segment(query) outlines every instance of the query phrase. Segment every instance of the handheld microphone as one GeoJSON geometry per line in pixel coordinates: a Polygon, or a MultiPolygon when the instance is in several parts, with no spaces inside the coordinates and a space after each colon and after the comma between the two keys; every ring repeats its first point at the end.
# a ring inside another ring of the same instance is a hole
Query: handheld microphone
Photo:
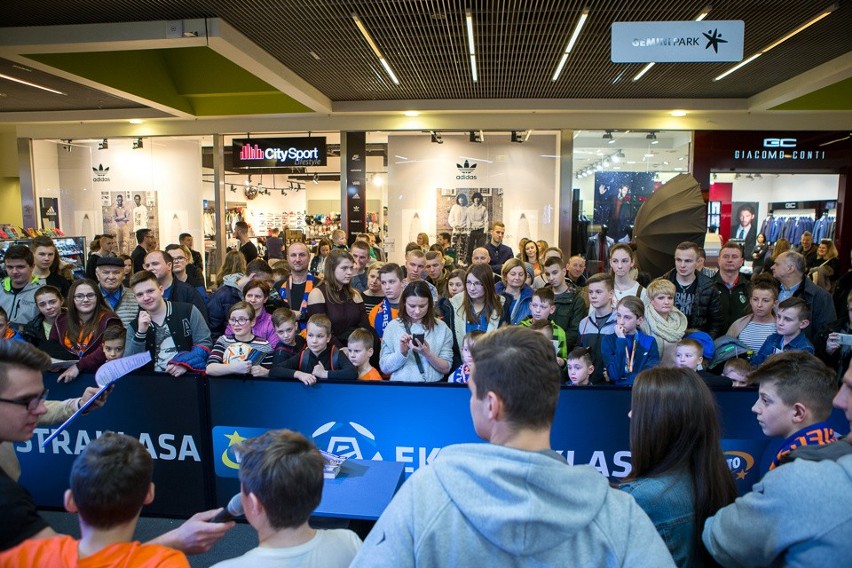
{"type": "Polygon", "coordinates": [[[219,523],[228,522],[235,519],[235,518],[244,516],[244,512],[241,500],[240,492],[232,497],[226,506],[209,521],[219,523]]]}

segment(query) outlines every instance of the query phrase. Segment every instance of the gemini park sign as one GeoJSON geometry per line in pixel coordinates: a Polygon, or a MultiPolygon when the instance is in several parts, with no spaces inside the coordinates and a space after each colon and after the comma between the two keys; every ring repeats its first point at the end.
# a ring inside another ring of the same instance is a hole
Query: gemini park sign
{"type": "Polygon", "coordinates": [[[299,138],[242,139],[233,139],[232,146],[233,166],[237,168],[251,169],[262,168],[281,168],[323,166],[327,163],[326,137],[301,137],[299,138]]]}
{"type": "Polygon", "coordinates": [[[743,57],[744,31],[744,22],[739,20],[730,21],[683,21],[661,22],[614,22],[611,28],[611,60],[615,63],[679,62],[734,62],[741,61],[743,57]]]}

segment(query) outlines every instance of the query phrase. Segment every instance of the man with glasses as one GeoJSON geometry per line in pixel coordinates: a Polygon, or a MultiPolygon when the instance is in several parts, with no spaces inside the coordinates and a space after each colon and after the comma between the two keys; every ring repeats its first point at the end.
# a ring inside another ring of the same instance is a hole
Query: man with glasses
{"type": "MultiPolygon", "coordinates": [[[[158,249],[150,252],[145,256],[144,269],[154,274],[163,290],[163,298],[168,301],[188,303],[193,305],[198,309],[205,321],[208,321],[208,312],[203,298],[193,286],[174,277],[172,271],[174,262],[171,255],[158,249]]],[[[186,258],[181,252],[181,259],[185,264],[186,258]]]]}
{"type": "Polygon", "coordinates": [[[138,305],[131,291],[122,285],[124,276],[124,260],[118,257],[99,257],[95,271],[95,275],[99,284],[99,289],[107,304],[117,315],[125,327],[129,326],[131,321],[136,319],[139,309],[138,305]]]}
{"type": "Polygon", "coordinates": [[[150,271],[144,270],[131,277],[131,288],[141,309],[136,319],[131,322],[125,345],[125,354],[130,355],[147,351],[151,353],[152,361],[146,368],[178,377],[189,371],[203,373],[212,345],[209,327],[199,311],[194,305],[188,303],[167,301],[163,297],[163,289],[156,275],[150,271]]]}
{"type": "Polygon", "coordinates": [[[146,228],[141,228],[135,232],[137,243],[137,247],[132,251],[131,256],[133,264],[133,271],[138,272],[143,270],[145,256],[150,252],[156,249],[156,239],[151,230],[146,228]]]}

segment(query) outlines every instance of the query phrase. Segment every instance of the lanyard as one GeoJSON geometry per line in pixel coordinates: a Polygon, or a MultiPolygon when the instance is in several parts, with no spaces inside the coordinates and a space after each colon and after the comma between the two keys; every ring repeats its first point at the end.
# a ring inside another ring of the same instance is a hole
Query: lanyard
{"type": "MultiPolygon", "coordinates": [[[[634,359],[636,351],[636,342],[634,337],[633,345],[633,349],[629,350],[627,344],[625,347],[625,354],[627,362],[627,369],[628,373],[633,373],[633,367],[634,359]]],[[[627,337],[624,338],[627,339],[627,337]]]]}

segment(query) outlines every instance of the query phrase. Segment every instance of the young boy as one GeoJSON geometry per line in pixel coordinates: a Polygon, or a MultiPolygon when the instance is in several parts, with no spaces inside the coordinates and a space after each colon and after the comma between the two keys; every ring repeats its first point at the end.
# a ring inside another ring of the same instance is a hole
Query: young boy
{"type": "Polygon", "coordinates": [[[314,314],[308,321],[306,329],[306,347],[298,354],[279,364],[274,364],[268,376],[272,378],[295,378],[307,385],[314,385],[318,379],[345,379],[352,380],[357,379],[357,371],[347,357],[330,344],[331,334],[331,322],[328,317],[323,314],[314,314]]]}
{"type": "Polygon", "coordinates": [[[544,274],[554,294],[554,303],[555,309],[550,319],[559,325],[565,332],[567,348],[573,348],[577,342],[579,325],[587,311],[586,305],[578,289],[566,281],[566,274],[565,265],[562,259],[554,257],[545,261],[544,274]]]}
{"type": "Polygon", "coordinates": [[[587,282],[587,287],[590,305],[589,315],[580,322],[578,346],[588,349],[594,371],[590,380],[592,384],[603,384],[607,381],[604,375],[605,366],[601,352],[602,336],[614,334],[617,316],[612,306],[612,299],[614,295],[614,285],[612,275],[605,273],[599,273],[590,277],[587,282]]]}
{"type": "Polygon", "coordinates": [[[347,344],[347,356],[349,360],[356,369],[358,374],[358,380],[373,381],[381,381],[383,377],[370,363],[370,358],[374,354],[373,343],[373,336],[368,330],[361,328],[357,328],[350,334],[347,344]]]}
{"type": "Polygon", "coordinates": [[[809,445],[824,445],[835,441],[835,432],[826,422],[832,410],[832,400],[837,392],[837,388],[832,370],[814,356],[803,351],[791,350],[771,357],[750,375],[750,381],[759,384],[758,399],[752,409],[764,434],[770,437],[780,437],[785,438],[769,469],[773,469],[784,462],[784,457],[798,447],[809,445]]]}
{"type": "Polygon", "coordinates": [[[590,384],[590,379],[595,369],[591,352],[588,348],[582,347],[576,347],[568,354],[567,363],[567,370],[570,383],[575,386],[586,386],[590,384]]]}
{"type": "MultiPolygon", "coordinates": [[[[684,367],[694,370],[704,381],[709,387],[720,386],[724,386],[728,387],[732,386],[732,382],[729,378],[716,375],[703,369],[704,356],[705,348],[701,341],[693,337],[685,337],[676,344],[675,355],[675,367],[684,367]]],[[[703,332],[693,332],[696,333],[701,333],[706,342],[712,343],[708,335],[703,332]]]]}
{"type": "Polygon", "coordinates": [[[687,318],[674,304],[676,289],[672,282],[663,278],[652,281],[647,288],[648,302],[646,306],[645,320],[641,328],[643,332],[654,337],[657,341],[660,354],[660,366],[675,366],[675,349],[679,341],[683,338],[687,325],[687,318]]]}
{"type": "Polygon", "coordinates": [[[752,357],[750,362],[753,367],[757,367],[765,361],[770,355],[790,350],[799,350],[814,354],[814,347],[802,331],[810,324],[810,307],[803,299],[796,297],[791,297],[779,303],[776,309],[776,333],[770,335],[766,340],[758,353],[752,357]]]}
{"type": "Polygon", "coordinates": [[[8,325],[8,316],[5,310],[0,306],[0,340],[8,340],[25,341],[22,335],[15,330],[15,329],[8,325]]]}
{"type": "Polygon", "coordinates": [[[294,311],[287,308],[278,308],[272,314],[272,319],[276,334],[279,339],[279,343],[277,344],[273,353],[273,365],[282,363],[301,352],[306,345],[306,341],[299,333],[299,329],[297,315],[294,311]]]}
{"type": "Polygon", "coordinates": [[[465,384],[470,380],[472,357],[471,350],[475,344],[478,338],[486,333],[477,329],[466,334],[463,340],[461,355],[462,363],[449,377],[449,383],[465,384]]]}
{"type": "Polygon", "coordinates": [[[625,296],[618,303],[616,308],[617,320],[614,333],[603,337],[601,344],[601,353],[607,368],[607,378],[614,384],[620,386],[631,386],[639,372],[656,366],[659,362],[659,353],[654,338],[643,333],[639,328],[644,318],[644,305],[641,299],[635,296],[625,296]]]}
{"type": "Polygon", "coordinates": [[[124,354],[127,331],[123,326],[115,325],[110,325],[105,329],[102,341],[102,347],[107,361],[123,358],[124,354]]]}
{"type": "Polygon", "coordinates": [[[534,321],[549,321],[552,332],[552,340],[558,341],[557,358],[563,360],[559,363],[562,367],[567,356],[568,350],[565,331],[554,321],[549,319],[556,309],[554,293],[552,289],[548,287],[539,289],[534,291],[530,304],[530,316],[522,321],[518,324],[525,327],[531,327],[534,321]]]}
{"type": "Polygon", "coordinates": [[[379,276],[385,298],[374,307],[370,312],[368,318],[370,323],[375,330],[379,338],[382,338],[385,329],[389,323],[398,317],[398,310],[399,302],[404,286],[404,276],[402,268],[398,264],[392,263],[388,263],[379,269],[379,276]]]}
{"type": "Polygon", "coordinates": [[[748,377],[751,371],[751,367],[746,360],[738,357],[736,357],[726,361],[723,370],[722,376],[731,379],[733,387],[745,387],[749,385],[748,377]]]}
{"type": "Polygon", "coordinates": [[[289,430],[272,430],[256,438],[247,440],[239,446],[240,464],[241,499],[246,518],[258,535],[259,545],[242,556],[216,564],[214,568],[233,568],[279,566],[320,566],[330,568],[347,568],[362,545],[361,541],[352,531],[345,529],[312,529],[307,521],[322,499],[324,458],[313,444],[300,434],[289,430]]]}
{"type": "Polygon", "coordinates": [[[46,566],[57,567],[88,566],[154,566],[170,568],[188,568],[189,564],[183,553],[160,545],[142,544],[132,540],[142,506],[152,502],[154,497],[154,486],[152,482],[153,461],[151,455],[139,441],[129,436],[108,432],[90,442],[75,460],[70,475],[70,489],[64,493],[64,506],[69,512],[78,514],[81,536],[79,542],[70,536],[56,536],[25,541],[17,547],[0,554],[0,566],[46,566]]]}

